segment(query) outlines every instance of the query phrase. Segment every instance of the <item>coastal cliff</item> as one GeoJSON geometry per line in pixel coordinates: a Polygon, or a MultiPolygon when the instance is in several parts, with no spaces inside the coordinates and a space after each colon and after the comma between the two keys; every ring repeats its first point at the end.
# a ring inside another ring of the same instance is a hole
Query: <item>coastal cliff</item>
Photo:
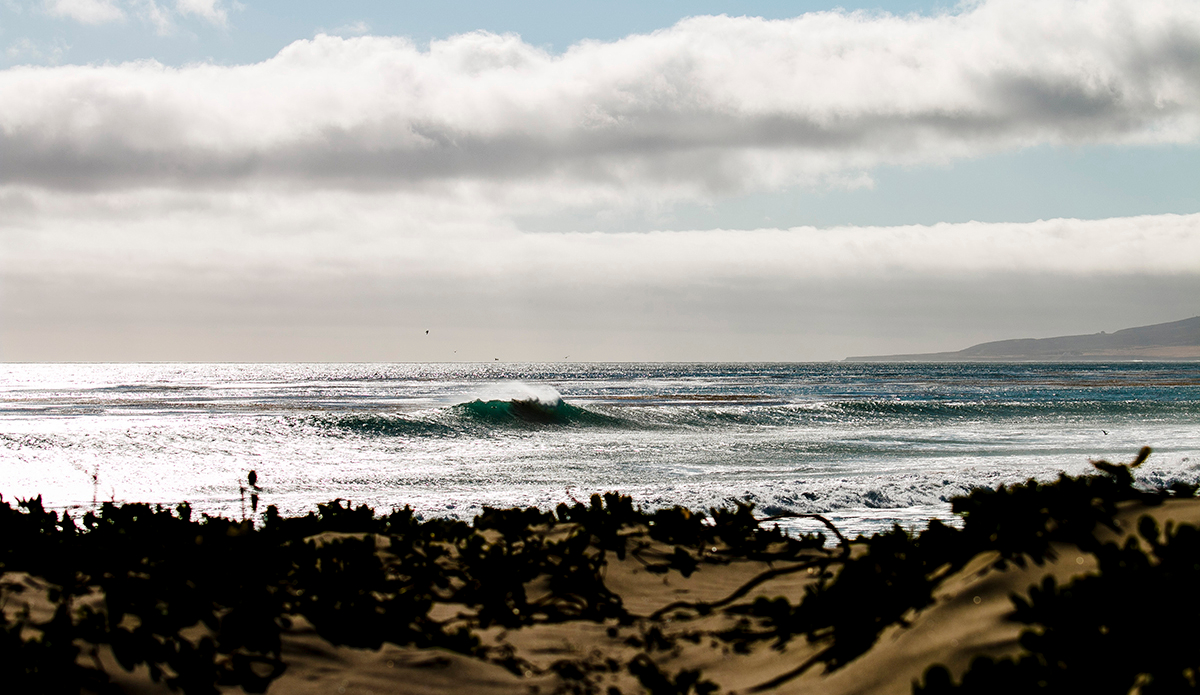
{"type": "Polygon", "coordinates": [[[1125,329],[1114,332],[1044,338],[1021,338],[981,343],[958,351],[946,352],[847,357],[845,361],[856,362],[1051,361],[1115,361],[1132,360],[1155,361],[1183,361],[1200,360],[1200,316],[1183,320],[1125,329]]]}

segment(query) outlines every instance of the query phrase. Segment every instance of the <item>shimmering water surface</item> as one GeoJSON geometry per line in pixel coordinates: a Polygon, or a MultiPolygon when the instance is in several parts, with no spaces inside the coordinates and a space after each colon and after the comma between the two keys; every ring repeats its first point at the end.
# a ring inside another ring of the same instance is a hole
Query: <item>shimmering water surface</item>
{"type": "Polygon", "coordinates": [[[950,512],[946,499],[976,486],[1088,471],[1090,459],[1128,460],[1145,443],[1156,452],[1138,474],[1146,484],[1200,480],[1200,364],[491,364],[215,365],[179,364],[91,365],[0,365],[0,491],[8,501],[40,494],[53,507],[90,508],[94,501],[190,502],[198,511],[240,516],[247,505],[238,489],[251,469],[258,471],[262,506],[275,504],[285,513],[301,513],[336,497],[385,509],[409,504],[422,514],[470,518],[484,505],[548,507],[598,491],[621,490],[647,507],[680,504],[700,508],[749,499],[763,512],[825,512],[850,531],[866,531],[895,522],[911,526],[950,512]]]}

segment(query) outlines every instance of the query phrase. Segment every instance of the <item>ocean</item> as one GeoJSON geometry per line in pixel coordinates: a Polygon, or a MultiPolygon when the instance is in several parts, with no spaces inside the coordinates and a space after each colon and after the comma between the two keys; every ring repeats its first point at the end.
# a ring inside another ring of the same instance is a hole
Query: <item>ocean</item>
{"type": "MultiPolygon", "coordinates": [[[[276,505],[283,514],[302,514],[336,498],[385,510],[410,504],[423,517],[472,518],[484,505],[552,507],[610,490],[629,495],[647,509],[680,504],[697,510],[749,501],[763,515],[793,512],[825,514],[848,533],[867,533],[896,524],[917,529],[933,517],[950,518],[949,499],[973,488],[1091,471],[1090,459],[1129,461],[1143,444],[1155,449],[1137,476],[1147,486],[1200,481],[1200,363],[948,364],[803,363],[799,364],[10,364],[0,365],[0,493],[8,502],[40,495],[47,506],[79,513],[105,501],[192,505],[194,511],[242,518],[276,505]],[[258,475],[258,509],[253,510],[245,482],[251,469],[258,475]]],[[[798,521],[784,523],[791,530],[818,530],[798,521]]]]}

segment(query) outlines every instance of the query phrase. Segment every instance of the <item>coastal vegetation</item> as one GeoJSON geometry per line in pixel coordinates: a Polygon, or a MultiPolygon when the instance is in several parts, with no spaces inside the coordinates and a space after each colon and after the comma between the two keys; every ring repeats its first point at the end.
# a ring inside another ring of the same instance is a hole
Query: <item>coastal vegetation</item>
{"type": "Polygon", "coordinates": [[[292,667],[285,644],[298,629],[310,630],[330,644],[371,651],[388,645],[457,656],[503,669],[531,691],[574,693],[692,693],[788,691],[803,678],[837,673],[877,645],[886,631],[903,630],[936,601],[951,577],[1042,566],[1068,551],[1096,569],[1061,584],[1054,575],[1012,594],[1007,620],[1023,627],[1017,652],[977,656],[966,670],[929,663],[910,690],[925,694],[1084,690],[1097,693],[1176,692],[1200,688],[1196,639],[1175,628],[1196,616],[1190,593],[1200,579],[1200,533],[1193,525],[1161,525],[1146,515],[1129,534],[1118,519],[1128,508],[1149,509],[1196,493],[1190,485],[1154,490],[1136,485],[1131,471],[1151,453],[1145,448],[1130,465],[1095,461],[1096,474],[975,491],[951,501],[957,524],[934,521],[918,534],[898,527],[869,537],[844,538],[832,523],[809,514],[815,533],[788,536],[745,504],[696,512],[679,507],[647,511],[614,492],[554,509],[487,509],[472,522],[417,518],[409,508],[382,513],[336,499],[301,517],[283,517],[271,506],[255,521],[193,515],[186,503],[171,509],[143,504],[104,504],[77,517],[45,509],[40,498],[0,504],[0,565],[4,607],[0,646],[0,680],[17,692],[122,692],[123,671],[188,695],[228,691],[265,692],[292,667]],[[554,655],[523,648],[515,635],[592,624],[594,649],[554,655]],[[755,654],[778,654],[774,672],[743,677],[736,688],[702,667],[705,653],[732,659],[755,654]],[[714,589],[651,602],[628,587],[680,586],[712,576],[714,589]]]}

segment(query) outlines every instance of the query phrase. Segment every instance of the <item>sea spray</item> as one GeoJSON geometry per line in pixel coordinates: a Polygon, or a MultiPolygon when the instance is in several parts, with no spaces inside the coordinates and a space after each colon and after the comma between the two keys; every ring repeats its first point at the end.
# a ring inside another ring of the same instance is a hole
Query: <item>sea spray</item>
{"type": "Polygon", "coordinates": [[[564,402],[560,392],[551,385],[546,383],[532,383],[513,380],[502,382],[485,384],[473,391],[471,395],[464,399],[460,403],[474,402],[479,401],[484,402],[501,401],[524,402],[535,403],[549,407],[554,407],[564,402]]]}

